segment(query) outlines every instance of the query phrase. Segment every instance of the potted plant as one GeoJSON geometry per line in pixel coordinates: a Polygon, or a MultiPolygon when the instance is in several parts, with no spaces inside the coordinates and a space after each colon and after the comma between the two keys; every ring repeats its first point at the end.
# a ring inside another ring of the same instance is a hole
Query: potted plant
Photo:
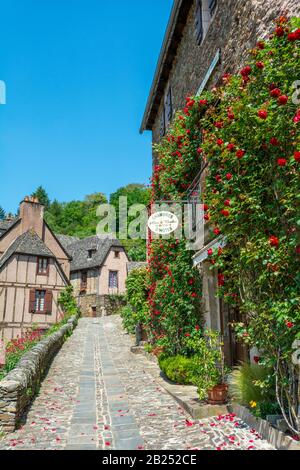
{"type": "Polygon", "coordinates": [[[216,375],[216,380],[217,382],[212,388],[208,389],[208,403],[212,405],[219,405],[227,403],[228,393],[228,386],[225,382],[225,360],[224,353],[223,349],[224,343],[220,341],[218,347],[218,353],[220,362],[218,366],[216,363],[217,374],[216,375]]]}

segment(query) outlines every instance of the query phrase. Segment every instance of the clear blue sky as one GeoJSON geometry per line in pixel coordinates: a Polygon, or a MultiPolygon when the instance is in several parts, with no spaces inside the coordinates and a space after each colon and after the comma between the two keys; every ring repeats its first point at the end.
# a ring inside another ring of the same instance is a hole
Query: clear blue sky
{"type": "Polygon", "coordinates": [[[151,144],[150,133],[139,136],[139,128],[167,22],[173,1],[169,0],[10,0],[1,4],[0,53],[0,79],[7,83],[7,105],[0,105],[0,205],[7,211],[15,212],[21,199],[40,185],[44,186],[52,199],[56,198],[61,201],[83,198],[87,194],[97,191],[109,194],[119,187],[132,182],[148,183],[151,170],[151,144]]]}

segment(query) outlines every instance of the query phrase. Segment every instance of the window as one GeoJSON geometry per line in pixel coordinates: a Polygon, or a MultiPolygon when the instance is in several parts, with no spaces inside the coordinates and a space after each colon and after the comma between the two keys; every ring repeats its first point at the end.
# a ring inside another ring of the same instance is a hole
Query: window
{"type": "Polygon", "coordinates": [[[46,291],[42,290],[36,290],[35,295],[35,311],[38,312],[44,312],[45,310],[45,301],[46,291]]]}
{"type": "Polygon", "coordinates": [[[201,0],[197,0],[196,15],[195,23],[196,31],[196,38],[198,45],[200,45],[202,41],[203,37],[203,27],[202,8],[202,2],[201,0]]]}
{"type": "Polygon", "coordinates": [[[48,274],[49,264],[49,259],[44,257],[40,257],[38,258],[37,267],[37,274],[42,275],[46,275],[48,274]]]}
{"type": "Polygon", "coordinates": [[[166,129],[165,120],[165,107],[163,107],[163,110],[161,118],[160,129],[159,134],[160,132],[160,137],[163,137],[165,134],[166,129]]]}
{"type": "Polygon", "coordinates": [[[52,302],[53,296],[51,291],[39,289],[32,289],[30,290],[29,301],[29,309],[30,313],[36,313],[51,314],[52,312],[52,302]]]}
{"type": "Polygon", "coordinates": [[[118,250],[114,251],[114,258],[120,258],[120,251],[116,251],[118,250]]]}
{"type": "Polygon", "coordinates": [[[209,0],[209,8],[211,16],[213,16],[214,13],[217,5],[217,0],[209,0]]]}
{"type": "Polygon", "coordinates": [[[173,115],[172,95],[172,91],[170,86],[165,99],[165,126],[168,127],[172,119],[173,115]]]}
{"type": "Polygon", "coordinates": [[[114,289],[118,288],[118,272],[116,271],[109,271],[109,287],[110,289],[114,289]]]}
{"type": "Polygon", "coordinates": [[[81,291],[85,291],[87,288],[87,273],[88,272],[84,271],[82,272],[81,273],[81,291]]]}
{"type": "Polygon", "coordinates": [[[93,253],[94,254],[96,250],[92,249],[91,249],[89,250],[88,251],[88,258],[90,261],[93,257],[93,253]]]}

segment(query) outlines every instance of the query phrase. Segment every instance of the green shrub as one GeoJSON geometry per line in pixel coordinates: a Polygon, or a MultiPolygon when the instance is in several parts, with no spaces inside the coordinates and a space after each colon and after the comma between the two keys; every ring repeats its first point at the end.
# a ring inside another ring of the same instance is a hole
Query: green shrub
{"type": "Polygon", "coordinates": [[[280,407],[278,403],[273,401],[274,402],[265,402],[257,403],[257,407],[251,408],[253,415],[259,418],[265,419],[267,415],[281,415],[282,413],[280,407]]]}
{"type": "Polygon", "coordinates": [[[135,334],[135,327],[137,323],[137,317],[136,312],[134,312],[132,308],[128,305],[126,306],[125,306],[120,310],[120,314],[122,319],[122,323],[125,330],[130,334],[135,334]]]}
{"type": "Polygon", "coordinates": [[[162,371],[170,380],[179,384],[184,384],[189,385],[194,384],[196,379],[194,375],[194,363],[193,358],[186,358],[188,357],[178,355],[173,357],[166,357],[162,354],[159,359],[159,365],[162,371]]]}
{"type": "Polygon", "coordinates": [[[229,377],[229,393],[234,401],[246,406],[251,406],[251,403],[257,404],[265,402],[272,402],[276,401],[274,390],[274,386],[272,383],[271,371],[261,365],[246,363],[235,368],[229,377]]]}

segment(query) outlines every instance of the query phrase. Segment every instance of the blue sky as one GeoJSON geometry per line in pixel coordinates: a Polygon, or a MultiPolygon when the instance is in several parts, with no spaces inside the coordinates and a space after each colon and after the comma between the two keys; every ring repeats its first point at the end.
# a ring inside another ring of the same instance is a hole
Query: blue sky
{"type": "Polygon", "coordinates": [[[132,182],[148,183],[151,170],[151,137],[149,132],[139,136],[139,128],[173,0],[113,0],[10,0],[1,4],[0,53],[0,79],[7,83],[7,104],[0,107],[0,205],[7,211],[15,212],[21,199],[41,184],[45,187],[52,199],[56,198],[61,201],[83,198],[87,194],[100,190],[108,195],[119,187],[132,182]]]}

